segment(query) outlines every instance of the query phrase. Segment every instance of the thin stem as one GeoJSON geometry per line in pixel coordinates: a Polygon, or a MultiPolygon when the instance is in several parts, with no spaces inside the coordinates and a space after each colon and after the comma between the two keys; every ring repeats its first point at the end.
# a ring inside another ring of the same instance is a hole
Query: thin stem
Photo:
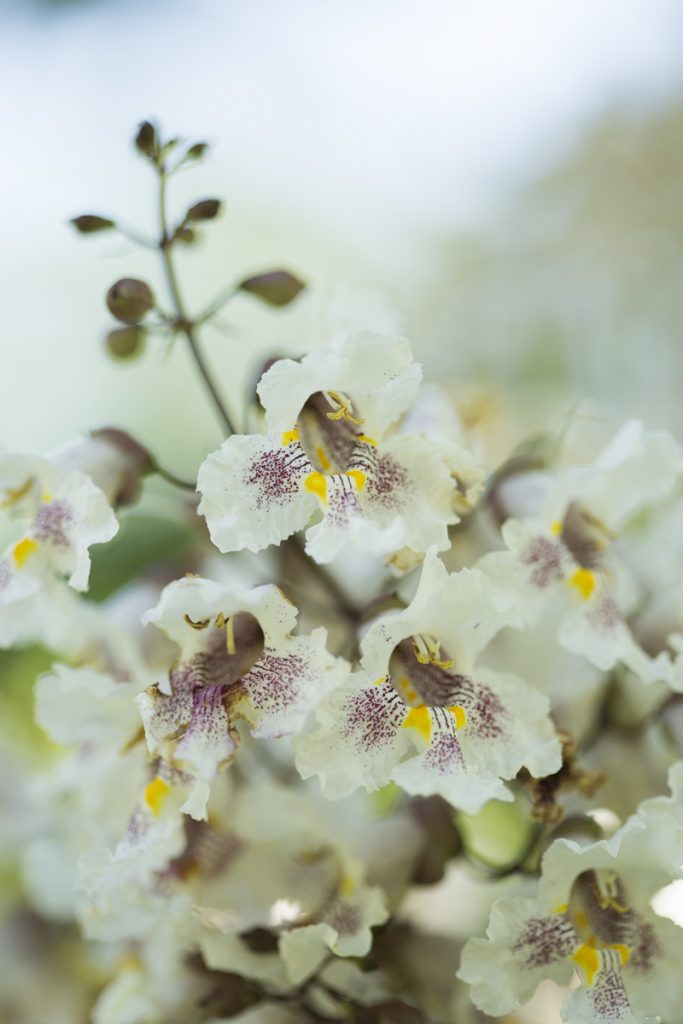
{"type": "Polygon", "coordinates": [[[197,317],[195,322],[198,326],[214,316],[239,290],[236,286],[230,285],[221,291],[218,295],[209,305],[202,314],[197,317]]]}
{"type": "Polygon", "coordinates": [[[167,171],[162,165],[159,169],[159,211],[160,233],[159,249],[161,254],[168,287],[178,319],[176,324],[187,340],[192,356],[221,420],[229,435],[236,432],[230,415],[214,383],[201,351],[195,331],[195,324],[187,313],[179,287],[172,254],[172,240],[169,234],[166,207],[166,191],[167,171]]]}
{"type": "Polygon", "coordinates": [[[196,483],[184,480],[178,477],[174,474],[158,465],[155,465],[155,473],[169,483],[181,489],[193,492],[196,492],[196,483]]]}

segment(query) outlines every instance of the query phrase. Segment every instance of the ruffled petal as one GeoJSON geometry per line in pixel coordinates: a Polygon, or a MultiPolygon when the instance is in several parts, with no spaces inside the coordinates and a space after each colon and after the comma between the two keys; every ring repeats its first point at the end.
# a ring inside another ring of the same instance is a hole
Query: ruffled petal
{"type": "Polygon", "coordinates": [[[199,511],[206,519],[213,543],[223,552],[247,549],[255,553],[281,541],[305,526],[317,504],[313,491],[305,489],[305,482],[314,470],[298,440],[282,441],[277,435],[233,435],[215,452],[209,455],[199,468],[197,487],[202,496],[199,511]]]}

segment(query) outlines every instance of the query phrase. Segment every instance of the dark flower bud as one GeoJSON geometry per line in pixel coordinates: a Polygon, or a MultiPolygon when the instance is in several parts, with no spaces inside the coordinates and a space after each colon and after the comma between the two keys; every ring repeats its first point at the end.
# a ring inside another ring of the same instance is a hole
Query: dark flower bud
{"type": "Polygon", "coordinates": [[[155,159],[158,152],[159,146],[158,136],[156,127],[150,121],[142,121],[139,126],[134,141],[134,145],[139,152],[148,157],[155,159]]]}
{"type": "Polygon", "coordinates": [[[242,281],[238,286],[240,290],[256,296],[263,301],[273,306],[281,307],[291,303],[305,287],[304,283],[288,271],[282,270],[275,270],[250,277],[242,281]]]}
{"type": "Polygon", "coordinates": [[[80,234],[89,234],[112,229],[116,226],[114,221],[110,219],[91,214],[85,214],[71,219],[69,222],[80,234]]]}
{"type": "Polygon", "coordinates": [[[213,198],[209,198],[200,201],[189,208],[186,214],[186,221],[201,221],[213,219],[217,216],[221,208],[221,201],[213,198]]]}
{"type": "Polygon", "coordinates": [[[188,148],[184,159],[201,159],[209,149],[208,143],[204,142],[197,142],[188,148]]]}
{"type": "Polygon", "coordinates": [[[139,357],[145,349],[146,332],[138,326],[129,326],[129,327],[114,329],[107,334],[106,341],[106,347],[109,354],[114,358],[120,360],[126,360],[139,357]]]}
{"type": "Polygon", "coordinates": [[[132,325],[138,324],[154,304],[153,293],[147,284],[141,280],[124,278],[114,283],[107,293],[106,302],[110,311],[115,318],[125,324],[132,325]]]}

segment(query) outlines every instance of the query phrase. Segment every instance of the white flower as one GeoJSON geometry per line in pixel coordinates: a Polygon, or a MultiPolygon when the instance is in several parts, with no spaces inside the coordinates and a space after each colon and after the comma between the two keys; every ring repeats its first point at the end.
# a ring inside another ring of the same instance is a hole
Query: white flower
{"type": "Polygon", "coordinates": [[[593,464],[568,471],[546,490],[537,519],[507,520],[501,531],[509,552],[487,555],[480,564],[482,569],[514,593],[529,622],[537,622],[543,611],[562,605],[558,639],[568,651],[586,656],[598,669],[609,670],[622,661],[646,682],[670,678],[671,661],[664,653],[653,659],[637,644],[623,616],[633,601],[633,584],[620,557],[619,545],[614,543],[638,511],[666,499],[683,476],[683,453],[667,433],[646,433],[640,423],[630,422],[623,427],[593,464]]]}
{"type": "Polygon", "coordinates": [[[679,762],[670,773],[672,796],[648,800],[611,839],[582,845],[570,840],[557,839],[544,855],[537,899],[505,898],[494,904],[486,939],[471,939],[465,947],[458,976],[471,985],[473,1002],[487,1014],[507,1014],[528,1000],[544,977],[566,985],[575,973],[582,984],[564,1003],[563,1018],[571,1024],[643,1024],[660,1014],[663,1019],[678,1019],[680,1012],[680,964],[683,953],[683,930],[656,915],[649,906],[654,893],[683,873],[683,763],[679,762]]]}
{"type": "Polygon", "coordinates": [[[154,685],[138,697],[150,753],[160,755],[198,781],[194,798],[185,809],[195,817],[204,817],[209,784],[221,765],[233,759],[239,741],[234,724],[239,717],[247,720],[255,738],[276,738],[297,732],[309,710],[335,682],[346,666],[325,650],[326,630],[317,628],[308,637],[292,636],[298,611],[273,584],[244,591],[194,576],[167,585],[156,608],[144,616],[180,646],[180,657],[171,670],[167,688],[154,685]]]}
{"type": "Polygon", "coordinates": [[[421,553],[434,544],[441,551],[448,546],[447,525],[458,521],[453,501],[456,490],[452,468],[438,445],[417,434],[389,433],[415,399],[421,376],[420,366],[412,362],[408,341],[364,332],[350,337],[332,348],[307,355],[300,361],[280,360],[263,375],[257,391],[266,410],[268,434],[231,437],[199,467],[198,490],[203,494],[199,510],[206,518],[213,542],[223,551],[260,550],[305,527],[317,509],[323,519],[307,531],[307,550],[319,563],[332,560],[348,537],[354,545],[383,555],[408,546],[421,553]]]}
{"type": "Polygon", "coordinates": [[[90,569],[89,547],[110,540],[118,530],[118,523],[103,493],[89,477],[78,471],[66,473],[51,459],[14,453],[1,453],[0,458],[0,505],[12,519],[23,520],[23,531],[0,558],[0,606],[8,612],[0,629],[0,644],[6,646],[28,634],[42,635],[40,620],[48,613],[45,597],[50,591],[58,604],[59,590],[55,592],[54,581],[66,578],[70,587],[81,592],[87,588],[90,569]]]}
{"type": "Polygon", "coordinates": [[[319,774],[325,794],[336,799],[361,786],[375,790],[393,779],[411,794],[440,794],[457,806],[473,813],[490,798],[512,799],[501,779],[511,779],[524,764],[538,777],[555,772],[561,764],[560,747],[550,722],[548,700],[517,677],[476,666],[477,657],[499,630],[516,622],[516,613],[505,594],[477,570],[463,570],[450,576],[433,552],[426,557],[416,597],[404,612],[382,618],[370,628],[363,641],[363,669],[321,703],[317,711],[320,729],[296,741],[298,769],[304,777],[319,774]]]}

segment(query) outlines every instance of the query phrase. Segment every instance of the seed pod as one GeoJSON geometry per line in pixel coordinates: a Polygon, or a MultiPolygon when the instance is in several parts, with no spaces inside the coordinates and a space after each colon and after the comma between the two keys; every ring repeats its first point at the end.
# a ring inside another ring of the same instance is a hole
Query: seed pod
{"type": "Polygon", "coordinates": [[[238,285],[239,289],[255,296],[272,306],[280,307],[290,304],[305,287],[304,283],[288,271],[281,270],[267,272],[245,279],[238,285]]]}

